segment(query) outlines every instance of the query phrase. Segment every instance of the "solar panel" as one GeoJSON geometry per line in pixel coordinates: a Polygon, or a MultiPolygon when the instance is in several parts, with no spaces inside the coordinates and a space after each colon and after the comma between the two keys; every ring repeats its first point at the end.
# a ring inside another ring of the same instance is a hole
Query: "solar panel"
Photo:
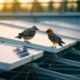
{"type": "MultiPolygon", "coordinates": [[[[52,49],[54,48],[50,47],[53,45],[49,40],[46,34],[47,33],[42,32],[41,34],[41,32],[37,32],[33,39],[30,40],[31,44],[23,43],[21,43],[25,40],[21,39],[19,39],[13,38],[18,35],[18,33],[22,32],[24,29],[25,28],[21,29],[18,27],[16,26],[15,28],[13,25],[13,28],[11,24],[13,23],[10,23],[10,25],[6,25],[1,24],[0,29],[1,27],[0,32],[0,36],[2,37],[6,37],[4,38],[0,38],[0,41],[3,41],[8,43],[12,43],[12,45],[14,41],[14,45],[15,44],[23,46],[32,47],[32,48],[41,49],[42,50],[51,52],[56,53],[67,48],[76,44],[76,41],[63,38],[61,39],[67,44],[62,45],[65,47],[62,47],[57,45],[57,48],[52,49]],[[10,39],[14,39],[12,40],[8,40],[10,39]],[[16,39],[17,41],[18,42],[15,41],[16,39]],[[8,38],[9,38],[9,39],[5,39],[8,38]],[[20,43],[22,44],[17,44],[20,43]]],[[[43,28],[44,30],[44,26],[42,26],[43,28]]],[[[16,24],[18,25],[17,22],[16,24]]],[[[20,27],[22,28],[21,25],[20,27]]],[[[9,22],[7,23],[9,24],[9,22]]],[[[40,25],[39,26],[40,28],[40,25]]]]}
{"type": "Polygon", "coordinates": [[[0,69],[8,70],[12,69],[21,65],[29,62],[43,56],[43,51],[35,49],[28,48],[19,46],[11,45],[13,44],[4,43],[0,43],[0,69]]]}
{"type": "Polygon", "coordinates": [[[0,21],[2,25],[3,24],[9,26],[18,28],[23,29],[25,29],[27,27],[31,27],[32,25],[36,25],[40,30],[44,31],[49,28],[51,28],[55,31],[54,32],[60,35],[66,37],[70,37],[68,39],[74,38],[75,40],[79,40],[80,42],[80,36],[79,38],[80,31],[78,30],[80,30],[79,26],[71,24],[69,24],[62,22],[64,23],[55,21],[51,23],[51,21],[42,21],[41,24],[37,23],[34,23],[23,21],[16,20],[16,21],[11,20],[13,21],[7,20],[8,21],[3,20],[2,22],[2,20],[0,21]],[[53,25],[54,24],[56,25],[53,25]]]}

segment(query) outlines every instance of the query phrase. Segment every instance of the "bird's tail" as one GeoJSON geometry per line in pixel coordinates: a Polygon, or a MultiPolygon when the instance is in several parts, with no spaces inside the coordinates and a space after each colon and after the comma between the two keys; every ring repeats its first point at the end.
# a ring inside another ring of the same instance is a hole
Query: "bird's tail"
{"type": "Polygon", "coordinates": [[[14,37],[17,38],[21,39],[22,37],[18,35],[19,36],[14,37]]]}
{"type": "Polygon", "coordinates": [[[65,44],[65,42],[61,41],[61,43],[65,44]]]}
{"type": "Polygon", "coordinates": [[[59,46],[63,46],[60,41],[59,43],[58,41],[59,46]]]}
{"type": "Polygon", "coordinates": [[[18,38],[21,39],[23,34],[22,33],[18,33],[20,34],[14,38],[18,38]]]}

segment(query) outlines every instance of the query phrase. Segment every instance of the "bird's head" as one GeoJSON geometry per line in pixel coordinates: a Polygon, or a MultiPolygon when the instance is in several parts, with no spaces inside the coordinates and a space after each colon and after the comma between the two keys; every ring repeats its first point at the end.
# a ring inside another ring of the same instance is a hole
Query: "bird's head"
{"type": "Polygon", "coordinates": [[[47,33],[47,35],[48,35],[52,33],[54,33],[52,29],[50,28],[49,27],[45,33],[47,33]]]}
{"type": "Polygon", "coordinates": [[[34,25],[33,24],[32,29],[36,30],[40,30],[34,25]]]}

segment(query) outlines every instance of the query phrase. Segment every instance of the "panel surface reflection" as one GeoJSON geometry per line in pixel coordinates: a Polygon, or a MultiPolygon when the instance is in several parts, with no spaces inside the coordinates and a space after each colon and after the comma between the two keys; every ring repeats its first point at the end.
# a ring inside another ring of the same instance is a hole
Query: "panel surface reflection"
{"type": "Polygon", "coordinates": [[[4,43],[0,43],[0,62],[11,63],[21,59],[28,56],[35,54],[37,54],[39,51],[35,49],[32,49],[24,47],[16,46],[4,43]]]}

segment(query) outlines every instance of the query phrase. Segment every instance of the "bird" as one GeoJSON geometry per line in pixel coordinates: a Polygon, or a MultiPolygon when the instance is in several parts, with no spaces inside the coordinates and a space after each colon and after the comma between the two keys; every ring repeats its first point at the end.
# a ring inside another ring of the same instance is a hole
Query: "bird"
{"type": "Polygon", "coordinates": [[[57,45],[57,42],[59,46],[62,46],[63,48],[63,45],[61,45],[66,43],[62,41],[61,37],[55,34],[51,28],[48,28],[45,33],[46,33],[49,39],[53,44],[52,48],[53,47],[57,48],[55,47],[57,46],[53,46],[56,45],[57,45]]]}
{"type": "Polygon", "coordinates": [[[40,30],[34,25],[30,28],[28,28],[23,31],[23,32],[17,34],[19,35],[14,38],[19,38],[19,39],[23,38],[25,42],[29,42],[28,43],[30,42],[28,40],[32,39],[35,35],[37,31],[38,30],[40,30]]]}

